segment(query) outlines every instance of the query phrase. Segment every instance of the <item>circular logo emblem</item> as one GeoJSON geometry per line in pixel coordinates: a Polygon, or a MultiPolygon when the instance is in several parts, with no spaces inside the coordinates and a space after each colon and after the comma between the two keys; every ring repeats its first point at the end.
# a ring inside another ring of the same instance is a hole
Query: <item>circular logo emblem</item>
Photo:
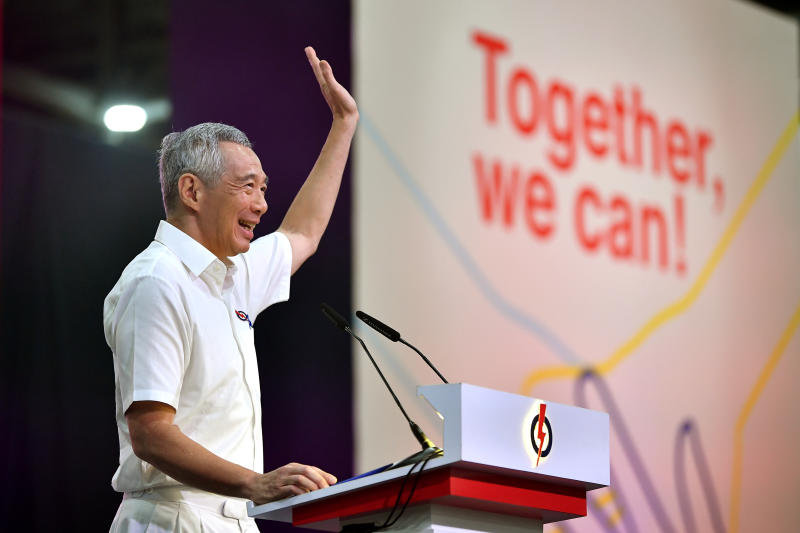
{"type": "Polygon", "coordinates": [[[239,319],[243,321],[247,321],[249,319],[248,318],[247,314],[242,311],[236,310],[235,313],[239,319]]]}
{"type": "Polygon", "coordinates": [[[530,431],[530,440],[537,457],[547,457],[551,451],[553,443],[553,438],[551,425],[549,420],[545,415],[543,424],[540,424],[540,416],[538,413],[532,420],[530,431]]]}

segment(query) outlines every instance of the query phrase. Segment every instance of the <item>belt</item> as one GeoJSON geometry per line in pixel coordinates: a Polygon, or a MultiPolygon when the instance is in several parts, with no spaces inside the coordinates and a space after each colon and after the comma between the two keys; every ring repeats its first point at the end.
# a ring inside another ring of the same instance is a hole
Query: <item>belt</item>
{"type": "Polygon", "coordinates": [[[124,493],[123,500],[132,498],[153,501],[160,501],[183,502],[198,506],[229,518],[242,519],[248,519],[246,499],[232,498],[185,486],[171,486],[150,488],[142,490],[124,493]]]}

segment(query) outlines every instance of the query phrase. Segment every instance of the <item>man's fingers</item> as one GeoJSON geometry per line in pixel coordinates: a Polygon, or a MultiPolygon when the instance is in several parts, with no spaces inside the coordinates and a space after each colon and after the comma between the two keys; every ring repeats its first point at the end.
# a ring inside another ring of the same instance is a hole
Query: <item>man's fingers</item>
{"type": "Polygon", "coordinates": [[[323,474],[323,471],[316,467],[310,466],[304,466],[302,474],[317,486],[314,488],[325,488],[329,486],[329,484],[323,474]]]}
{"type": "Polygon", "coordinates": [[[311,66],[314,74],[321,87],[325,83],[325,79],[322,72],[321,67],[321,61],[319,60],[313,47],[309,46],[305,48],[305,52],[311,66]]]}
{"type": "Polygon", "coordinates": [[[306,477],[310,479],[318,488],[326,488],[330,486],[330,484],[325,476],[323,471],[317,467],[309,466],[307,471],[304,473],[306,477]]]}
{"type": "Polygon", "coordinates": [[[319,489],[328,487],[337,481],[335,477],[316,467],[297,463],[289,463],[274,470],[256,477],[258,484],[254,489],[255,495],[252,499],[258,504],[283,498],[307,493],[319,489]]]}
{"type": "Polygon", "coordinates": [[[279,498],[282,498],[299,495],[309,492],[297,486],[293,485],[286,485],[280,489],[279,498]]]}
{"type": "Polygon", "coordinates": [[[316,78],[321,88],[327,85],[330,87],[334,86],[338,83],[335,79],[330,64],[325,60],[319,60],[313,47],[308,46],[305,50],[308,59],[311,65],[316,78]]]}
{"type": "Polygon", "coordinates": [[[319,65],[320,71],[325,83],[329,86],[334,86],[338,83],[335,79],[330,64],[326,60],[322,60],[319,65]]]}
{"type": "Polygon", "coordinates": [[[335,81],[333,77],[332,68],[327,60],[321,60],[319,64],[320,69],[326,81],[330,82],[335,81]]]}
{"type": "Polygon", "coordinates": [[[314,467],[322,477],[324,479],[328,486],[335,484],[338,481],[336,477],[331,474],[326,472],[319,468],[315,467],[314,467]]]}
{"type": "Polygon", "coordinates": [[[283,482],[288,486],[292,486],[300,489],[300,493],[309,492],[321,488],[313,481],[306,476],[302,474],[297,474],[287,477],[283,482]]]}
{"type": "Polygon", "coordinates": [[[284,483],[302,487],[305,491],[314,490],[327,487],[336,482],[335,477],[314,466],[304,465],[296,463],[290,463],[281,469],[284,476],[284,483]]]}
{"type": "Polygon", "coordinates": [[[310,64],[314,67],[319,63],[319,60],[313,47],[309,46],[307,46],[304,50],[308,59],[310,64]]]}
{"type": "MultiPolygon", "coordinates": [[[[357,106],[352,96],[335,78],[330,64],[324,60],[319,60],[314,49],[310,46],[306,46],[305,52],[320,87],[321,92],[335,119],[353,119],[357,122],[358,116],[357,106]]],[[[323,476],[327,481],[327,477],[323,476]]]]}

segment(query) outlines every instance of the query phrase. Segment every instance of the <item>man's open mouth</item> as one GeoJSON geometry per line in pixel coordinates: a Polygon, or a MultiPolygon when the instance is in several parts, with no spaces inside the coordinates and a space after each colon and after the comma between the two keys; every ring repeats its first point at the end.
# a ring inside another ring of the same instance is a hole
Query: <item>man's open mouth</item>
{"type": "Polygon", "coordinates": [[[241,220],[239,220],[239,225],[250,231],[254,230],[256,224],[254,223],[248,222],[241,220]]]}

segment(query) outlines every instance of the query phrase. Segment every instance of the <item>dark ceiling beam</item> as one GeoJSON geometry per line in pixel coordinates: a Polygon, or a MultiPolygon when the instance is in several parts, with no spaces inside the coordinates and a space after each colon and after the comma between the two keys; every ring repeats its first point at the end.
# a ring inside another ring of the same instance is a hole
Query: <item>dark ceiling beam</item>
{"type": "MultiPolygon", "coordinates": [[[[4,78],[3,89],[4,94],[14,99],[95,126],[102,126],[102,116],[108,103],[103,101],[100,94],[91,89],[50,76],[45,75],[33,70],[5,63],[3,74],[4,78]]],[[[167,98],[158,98],[137,102],[126,102],[141,105],[147,113],[149,123],[155,123],[167,120],[171,115],[171,104],[167,98]]]]}

